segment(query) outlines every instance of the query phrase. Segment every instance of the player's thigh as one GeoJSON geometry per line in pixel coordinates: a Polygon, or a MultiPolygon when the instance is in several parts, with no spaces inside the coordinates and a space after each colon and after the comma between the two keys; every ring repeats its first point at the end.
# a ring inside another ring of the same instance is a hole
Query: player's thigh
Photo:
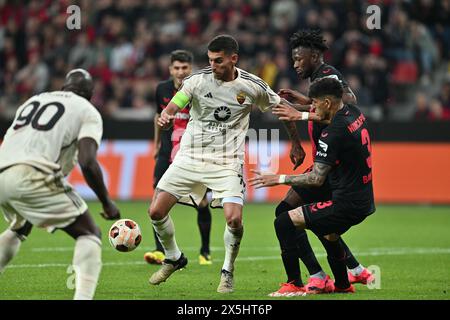
{"type": "MultiPolygon", "coordinates": [[[[184,197],[189,195],[193,189],[195,189],[201,182],[203,172],[190,167],[189,165],[177,165],[176,163],[172,163],[167,170],[163,175],[157,185],[157,189],[167,192],[177,197],[184,197]]],[[[204,194],[202,194],[198,202],[203,198],[204,194]]]]}
{"type": "Polygon", "coordinates": [[[152,220],[160,220],[167,216],[172,207],[176,204],[179,198],[176,196],[170,193],[160,189],[157,187],[155,190],[153,198],[151,205],[149,209],[149,215],[152,220]]]}
{"type": "Polygon", "coordinates": [[[43,195],[43,198],[35,197],[30,196],[23,200],[14,202],[13,204],[23,217],[34,225],[46,228],[50,231],[56,228],[62,229],[73,223],[76,219],[87,211],[87,206],[83,199],[78,194],[72,190],[69,190],[65,192],[54,193],[51,191],[43,195]]]}
{"type": "Polygon", "coordinates": [[[331,190],[327,181],[321,186],[316,188],[306,188],[302,187],[294,186],[289,190],[288,194],[293,201],[297,200],[298,202],[297,206],[318,202],[325,202],[331,200],[332,195],[331,190]]]}
{"type": "Polygon", "coordinates": [[[241,174],[240,173],[230,169],[220,169],[218,170],[212,171],[204,174],[204,178],[203,181],[207,188],[211,190],[212,194],[212,207],[219,207],[223,206],[223,199],[229,198],[231,199],[235,198],[242,199],[237,202],[243,206],[244,201],[245,189],[245,183],[241,174]]]}
{"type": "Polygon", "coordinates": [[[76,218],[74,222],[67,226],[61,229],[73,238],[76,239],[80,236],[89,235],[94,235],[101,239],[101,231],[94,221],[88,209],[86,212],[76,218]]]}
{"type": "Polygon", "coordinates": [[[301,206],[294,209],[288,211],[288,213],[292,222],[297,229],[306,229],[304,216],[303,214],[303,210],[301,206]]]}
{"type": "Polygon", "coordinates": [[[53,180],[49,180],[49,175],[39,171],[30,166],[15,166],[11,173],[16,173],[14,184],[18,185],[15,196],[10,197],[7,204],[9,208],[23,219],[38,227],[47,228],[50,232],[56,228],[63,228],[69,225],[75,221],[77,217],[86,212],[87,206],[83,199],[74,191],[71,185],[67,183],[61,178],[57,178],[53,180]]]}
{"type": "Polygon", "coordinates": [[[332,234],[340,235],[344,233],[354,225],[360,222],[349,216],[344,214],[336,208],[336,206],[331,200],[326,202],[320,202],[302,206],[306,228],[309,229],[319,236],[334,235],[332,234]]]}

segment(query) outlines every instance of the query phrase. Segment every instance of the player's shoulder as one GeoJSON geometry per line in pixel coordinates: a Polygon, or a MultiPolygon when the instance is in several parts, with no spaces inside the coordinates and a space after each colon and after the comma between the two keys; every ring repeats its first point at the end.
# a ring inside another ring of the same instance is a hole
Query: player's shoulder
{"type": "Polygon", "coordinates": [[[330,131],[334,131],[340,133],[349,133],[353,132],[352,128],[357,127],[359,128],[366,120],[365,116],[357,106],[349,104],[345,104],[341,110],[337,112],[337,113],[328,127],[330,131]]]}
{"type": "Polygon", "coordinates": [[[342,75],[339,70],[337,70],[334,66],[324,63],[316,70],[312,77],[312,80],[329,77],[332,78],[336,78],[337,80],[341,80],[342,76],[342,75]]]}
{"type": "Polygon", "coordinates": [[[255,86],[256,86],[266,91],[270,88],[269,87],[267,83],[259,77],[253,74],[242,69],[237,68],[240,75],[240,79],[248,85],[255,86]]]}
{"type": "Polygon", "coordinates": [[[68,112],[75,114],[95,116],[101,118],[100,114],[96,107],[87,99],[73,92],[67,91],[54,91],[52,92],[48,92],[48,97],[50,98],[58,99],[66,108],[68,112]]]}
{"type": "Polygon", "coordinates": [[[199,80],[212,77],[212,68],[210,67],[205,67],[205,68],[198,70],[194,72],[183,80],[183,82],[197,80],[199,80]]]}
{"type": "Polygon", "coordinates": [[[172,90],[174,87],[173,80],[171,79],[170,79],[163,81],[159,82],[157,86],[157,90],[172,90]]]}

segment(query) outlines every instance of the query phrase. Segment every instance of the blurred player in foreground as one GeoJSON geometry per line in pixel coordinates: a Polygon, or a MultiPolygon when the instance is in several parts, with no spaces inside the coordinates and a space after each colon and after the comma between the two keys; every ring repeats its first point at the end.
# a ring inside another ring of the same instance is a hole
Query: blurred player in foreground
{"type": "Polygon", "coordinates": [[[120,212],[110,198],[103,180],[103,176],[96,158],[102,135],[103,127],[101,116],[89,100],[92,96],[93,82],[89,73],[82,69],[75,69],[68,73],[62,91],[46,92],[32,97],[18,108],[14,121],[5,136],[0,149],[0,204],[6,219],[10,224],[9,228],[0,235],[0,273],[17,253],[21,244],[31,232],[32,226],[44,228],[51,232],[57,229],[62,229],[75,240],[73,264],[76,275],[76,287],[74,299],[93,299],[102,265],[101,256],[101,231],[92,218],[84,201],[64,179],[71,171],[78,161],[86,181],[95,193],[102,204],[104,211],[101,215],[107,220],[120,218],[120,212]]]}

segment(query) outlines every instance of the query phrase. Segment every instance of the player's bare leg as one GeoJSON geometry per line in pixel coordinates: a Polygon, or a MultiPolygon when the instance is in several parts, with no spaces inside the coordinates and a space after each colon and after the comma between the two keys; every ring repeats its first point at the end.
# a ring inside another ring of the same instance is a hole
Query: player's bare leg
{"type": "Polygon", "coordinates": [[[89,300],[93,299],[97,285],[102,266],[101,255],[101,232],[95,223],[88,211],[85,212],[85,213],[77,217],[77,219],[70,225],[62,229],[73,238],[76,240],[73,258],[73,265],[76,276],[76,288],[74,296],[74,300],[89,300]]]}
{"type": "Polygon", "coordinates": [[[239,251],[241,238],[242,239],[243,234],[242,215],[242,205],[236,203],[226,202],[223,204],[226,223],[224,235],[225,253],[225,258],[221,273],[221,279],[216,292],[223,293],[230,293],[234,291],[234,283],[233,279],[234,263],[239,251]]]}
{"type": "Polygon", "coordinates": [[[179,249],[176,242],[175,235],[175,230],[173,222],[169,214],[170,209],[177,203],[177,198],[171,194],[162,190],[156,189],[149,211],[149,215],[151,219],[153,227],[164,249],[166,257],[161,268],[152,275],[149,280],[150,284],[157,285],[167,280],[168,277],[174,272],[186,266],[187,260],[179,249]]]}
{"type": "Polygon", "coordinates": [[[32,225],[30,222],[26,221],[24,225],[20,229],[16,230],[6,229],[0,236],[0,274],[2,273],[7,265],[17,254],[20,248],[21,244],[27,237],[31,231],[32,225]]]}

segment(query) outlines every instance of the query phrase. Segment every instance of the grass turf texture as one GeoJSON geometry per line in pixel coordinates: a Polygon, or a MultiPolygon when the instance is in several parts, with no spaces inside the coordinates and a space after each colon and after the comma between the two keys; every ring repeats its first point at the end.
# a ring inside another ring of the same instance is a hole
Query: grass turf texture
{"type": "MultiPolygon", "coordinates": [[[[148,278],[159,267],[144,264],[143,253],[155,247],[150,222],[146,214],[147,204],[142,202],[123,202],[119,204],[123,217],[135,220],[142,227],[143,241],[135,251],[127,253],[116,252],[110,245],[106,236],[112,222],[103,220],[98,214],[101,208],[98,203],[89,203],[89,208],[103,232],[103,267],[95,298],[107,300],[128,299],[175,299],[179,300],[240,299],[256,300],[265,299],[307,300],[332,299],[450,299],[450,207],[409,206],[378,206],[378,211],[361,224],[348,231],[343,237],[360,262],[366,266],[377,265],[381,271],[381,289],[369,289],[361,284],[356,285],[357,294],[349,295],[334,294],[287,298],[269,298],[267,294],[278,289],[280,283],[286,280],[279,254],[278,244],[273,228],[274,204],[247,204],[244,209],[244,235],[235,269],[235,292],[228,295],[216,293],[224,255],[223,242],[224,218],[221,210],[213,210],[211,241],[213,266],[199,266],[198,259],[200,240],[195,209],[183,206],[176,206],[172,213],[176,229],[176,237],[178,244],[189,260],[188,267],[176,273],[159,286],[148,285],[148,278]]],[[[34,229],[28,239],[23,243],[19,253],[0,277],[0,299],[72,299],[74,290],[67,289],[74,283],[74,276],[68,268],[72,260],[74,241],[61,230],[52,235],[40,229],[34,229]]],[[[308,232],[311,243],[325,271],[331,274],[323,248],[313,234],[308,232]]],[[[307,281],[307,269],[301,264],[303,280],[307,281]]],[[[4,230],[6,225],[3,219],[0,223],[0,230],[4,230]]]]}

